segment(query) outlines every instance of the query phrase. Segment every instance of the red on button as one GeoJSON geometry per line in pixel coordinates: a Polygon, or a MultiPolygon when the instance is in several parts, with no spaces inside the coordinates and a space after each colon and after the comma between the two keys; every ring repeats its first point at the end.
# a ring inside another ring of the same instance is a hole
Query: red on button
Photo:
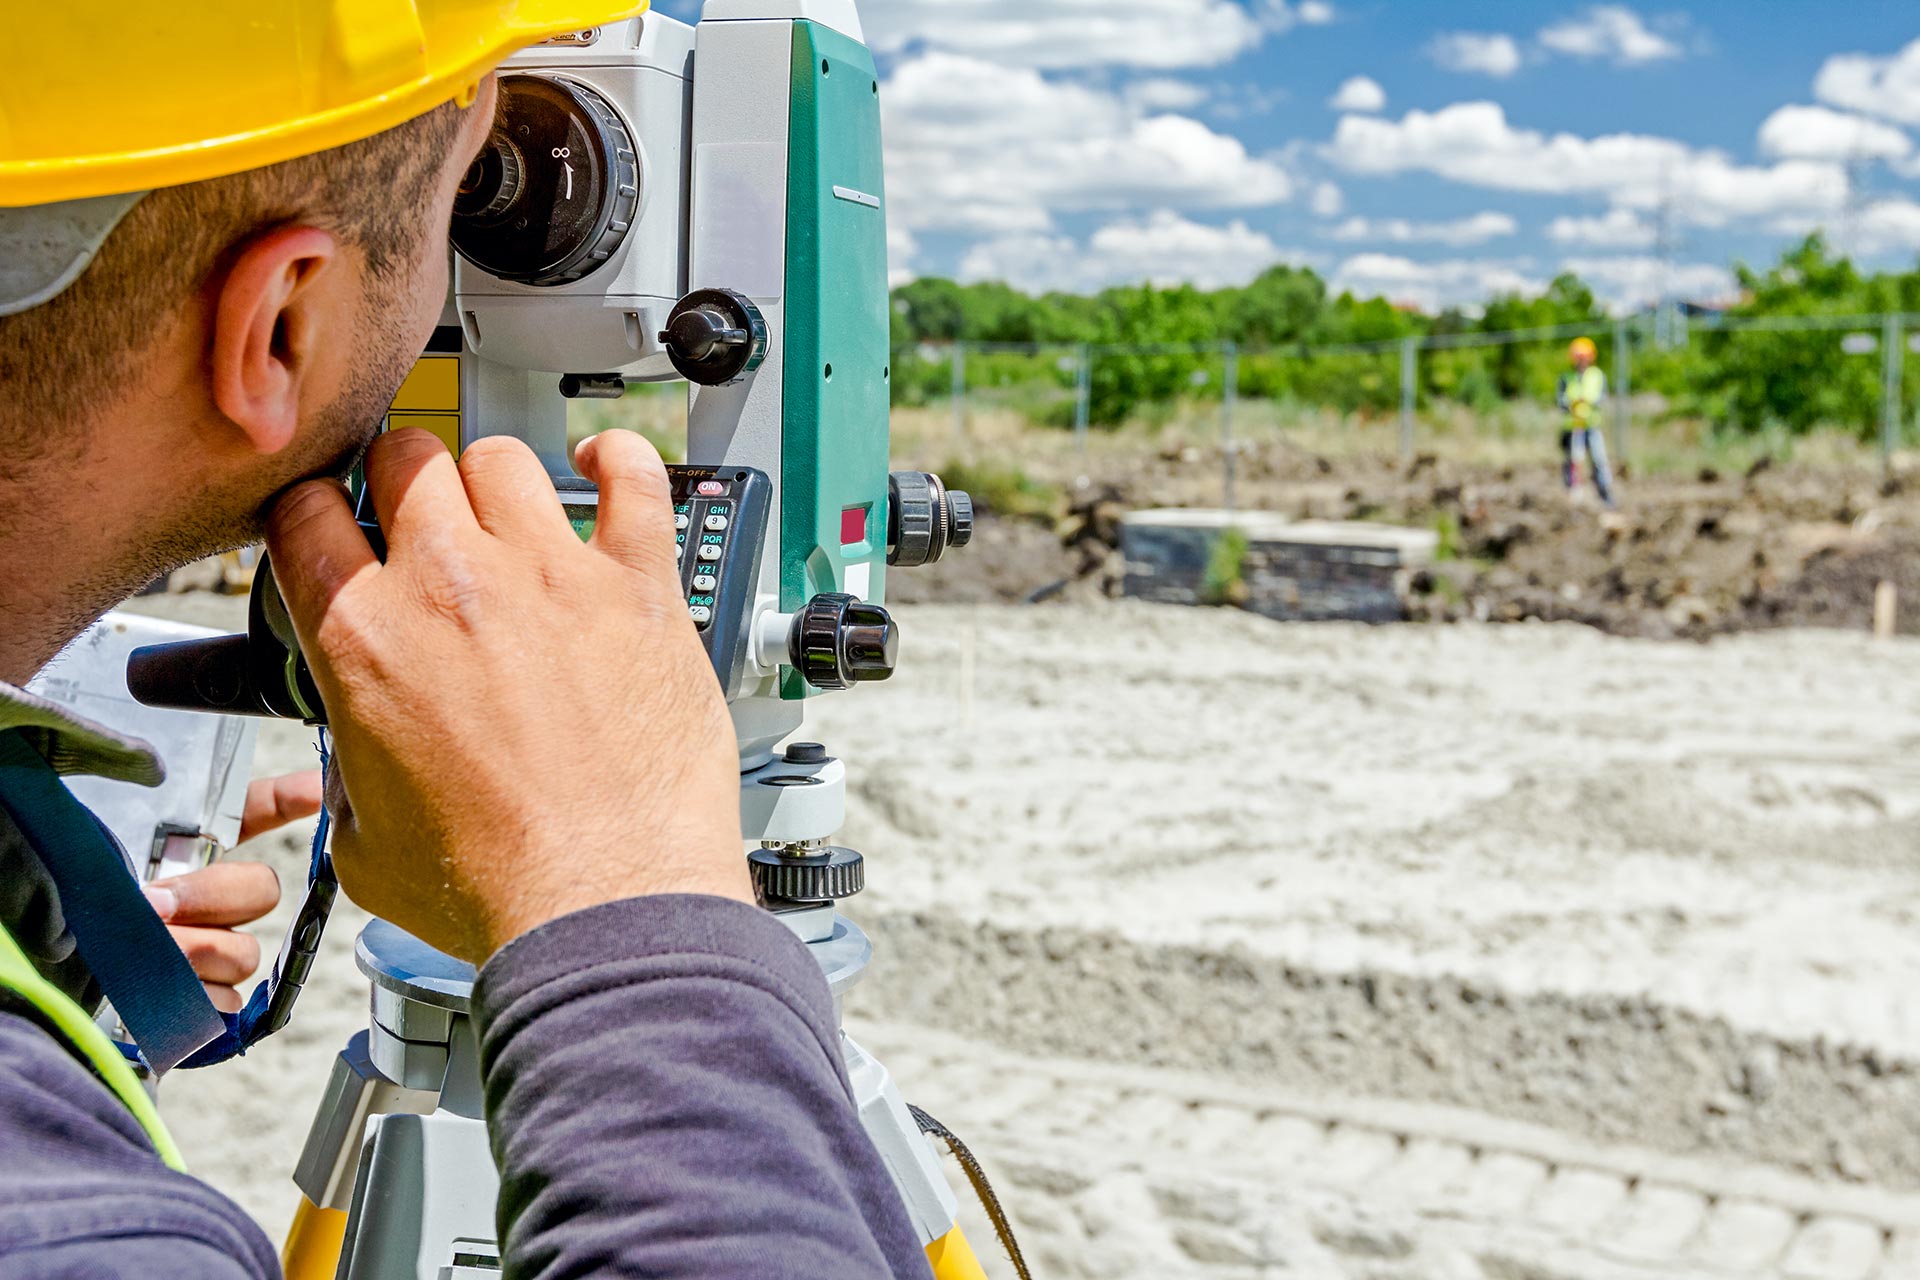
{"type": "Polygon", "coordinates": [[[843,509],[841,537],[843,546],[854,546],[867,542],[870,510],[864,506],[843,509]]]}
{"type": "Polygon", "coordinates": [[[698,483],[697,490],[698,495],[704,497],[715,497],[724,496],[727,490],[724,484],[717,481],[710,480],[698,483]]]}

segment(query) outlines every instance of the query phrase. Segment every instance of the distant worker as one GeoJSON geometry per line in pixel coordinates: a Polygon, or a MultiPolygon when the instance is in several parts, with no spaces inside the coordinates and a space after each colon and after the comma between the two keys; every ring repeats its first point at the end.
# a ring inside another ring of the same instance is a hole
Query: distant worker
{"type": "Polygon", "coordinates": [[[1568,417],[1561,439],[1564,461],[1564,483],[1569,493],[1576,492],[1580,483],[1580,463],[1583,456],[1590,460],[1595,488],[1603,503],[1611,510],[1617,505],[1604,435],[1598,424],[1600,411],[1608,396],[1607,375],[1598,367],[1598,348],[1590,338],[1580,337],[1570,347],[1571,370],[1559,379],[1557,405],[1568,417]]]}

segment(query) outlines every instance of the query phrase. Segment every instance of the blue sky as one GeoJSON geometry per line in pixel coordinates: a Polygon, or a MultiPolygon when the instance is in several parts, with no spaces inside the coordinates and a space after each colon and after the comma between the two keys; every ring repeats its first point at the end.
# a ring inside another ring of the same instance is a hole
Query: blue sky
{"type": "MultiPolygon", "coordinates": [[[[861,9],[882,65],[895,278],[924,274],[1006,280],[1025,289],[1082,288],[1143,280],[1238,284],[1276,261],[1310,263],[1340,286],[1430,306],[1475,303],[1497,289],[1532,289],[1571,266],[1616,305],[1637,305],[1662,292],[1706,298],[1728,291],[1732,260],[1762,261],[1816,226],[1867,262],[1911,263],[1920,252],[1920,8],[1912,0],[1663,6],[1385,0],[869,0],[861,9]]],[[[663,11],[688,19],[697,4],[666,0],[663,11]]]]}

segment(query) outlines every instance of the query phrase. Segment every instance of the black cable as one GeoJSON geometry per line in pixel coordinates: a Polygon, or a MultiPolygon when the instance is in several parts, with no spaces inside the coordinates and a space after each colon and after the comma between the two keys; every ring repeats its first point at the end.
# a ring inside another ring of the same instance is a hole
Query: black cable
{"type": "Polygon", "coordinates": [[[1020,1280],[1032,1280],[1032,1275],[1003,1206],[976,1157],[959,1137],[921,1108],[909,1104],[909,1110],[921,1131],[943,1141],[960,1164],[982,1207],[987,1214],[1002,1247],[1012,1264],[1020,1280]]]}

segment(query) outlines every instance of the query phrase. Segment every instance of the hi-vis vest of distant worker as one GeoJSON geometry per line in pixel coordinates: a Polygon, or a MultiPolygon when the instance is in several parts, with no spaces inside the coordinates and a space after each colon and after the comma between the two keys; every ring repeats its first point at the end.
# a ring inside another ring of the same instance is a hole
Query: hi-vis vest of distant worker
{"type": "Polygon", "coordinates": [[[1558,404],[1569,416],[1569,424],[1573,430],[1586,430],[1592,428],[1599,408],[1606,398],[1608,387],[1606,375],[1598,367],[1590,367],[1583,371],[1570,372],[1562,376],[1558,390],[1558,404]]]}

